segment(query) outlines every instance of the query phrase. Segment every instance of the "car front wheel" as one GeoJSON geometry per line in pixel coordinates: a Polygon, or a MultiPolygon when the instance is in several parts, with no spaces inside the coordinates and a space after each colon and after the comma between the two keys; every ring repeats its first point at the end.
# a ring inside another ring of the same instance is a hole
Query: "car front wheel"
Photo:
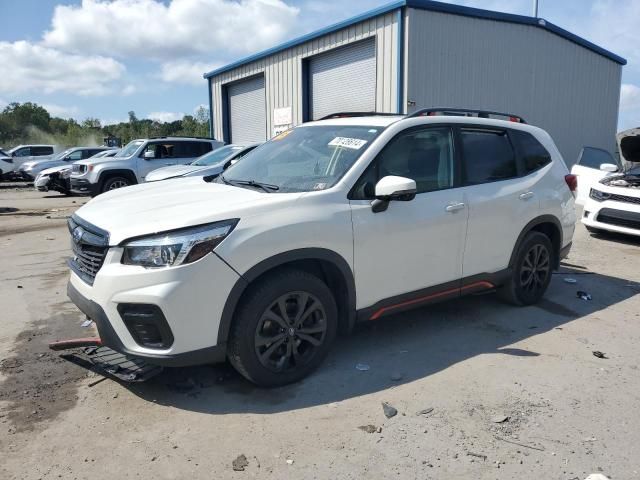
{"type": "Polygon", "coordinates": [[[113,177],[106,179],[101,190],[102,193],[112,190],[125,187],[130,185],[131,183],[127,178],[123,177],[113,177]]]}
{"type": "Polygon", "coordinates": [[[501,288],[501,293],[504,299],[515,305],[531,305],[537,303],[543,296],[551,280],[553,260],[553,247],[548,237],[540,232],[530,232],[525,238],[518,250],[511,277],[507,284],[501,288]]]}
{"type": "Polygon", "coordinates": [[[321,279],[304,271],[287,269],[268,276],[251,288],[245,297],[235,318],[230,335],[228,355],[231,363],[245,378],[261,386],[272,387],[288,384],[300,380],[317,368],[326,356],[336,335],[337,327],[337,307],[331,291],[321,279]]]}

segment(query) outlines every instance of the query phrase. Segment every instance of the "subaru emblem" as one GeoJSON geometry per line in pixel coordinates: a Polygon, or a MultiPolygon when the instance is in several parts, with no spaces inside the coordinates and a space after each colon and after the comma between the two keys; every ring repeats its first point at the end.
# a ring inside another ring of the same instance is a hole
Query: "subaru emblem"
{"type": "Polygon", "coordinates": [[[77,245],[81,241],[84,234],[84,230],[80,227],[77,227],[73,230],[72,235],[73,240],[77,245]]]}

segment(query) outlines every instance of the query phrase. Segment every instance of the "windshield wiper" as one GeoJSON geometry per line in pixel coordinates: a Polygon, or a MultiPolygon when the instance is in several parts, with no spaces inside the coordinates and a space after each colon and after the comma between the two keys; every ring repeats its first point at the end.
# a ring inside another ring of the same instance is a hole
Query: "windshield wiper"
{"type": "Polygon", "coordinates": [[[257,187],[268,193],[279,190],[280,187],[276,185],[265,183],[257,182],[254,180],[229,180],[224,177],[224,175],[220,175],[221,180],[225,183],[229,185],[236,186],[244,186],[257,187]]]}

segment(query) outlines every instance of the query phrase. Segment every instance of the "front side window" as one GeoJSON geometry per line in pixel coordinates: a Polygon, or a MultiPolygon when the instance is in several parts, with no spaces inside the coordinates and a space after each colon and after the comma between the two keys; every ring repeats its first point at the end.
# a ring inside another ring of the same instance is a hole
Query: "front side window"
{"type": "Polygon", "coordinates": [[[590,168],[596,169],[600,169],[600,165],[604,163],[614,164],[618,165],[618,164],[609,152],[601,149],[590,147],[584,147],[581,153],[578,161],[578,165],[590,168]]]}
{"type": "Polygon", "coordinates": [[[461,129],[461,137],[463,152],[463,163],[465,175],[465,184],[474,185],[514,178],[518,176],[516,160],[514,151],[506,131],[496,130],[474,129],[461,129]]]}
{"type": "Polygon", "coordinates": [[[66,161],[76,161],[86,157],[85,155],[83,158],[83,152],[87,152],[84,150],[75,150],[67,155],[65,158],[66,161]]]}
{"type": "Polygon", "coordinates": [[[151,158],[159,159],[172,158],[176,158],[175,151],[175,143],[171,142],[163,142],[161,143],[149,143],[143,151],[141,156],[145,156],[146,152],[153,152],[153,156],[151,158]]]}
{"type": "Polygon", "coordinates": [[[30,147],[23,147],[25,148],[18,149],[14,154],[15,157],[27,157],[31,155],[31,151],[30,147]]]}
{"type": "Polygon", "coordinates": [[[218,181],[223,182],[243,182],[252,181],[277,187],[277,192],[302,192],[324,190],[336,184],[382,131],[384,127],[333,125],[318,125],[297,127],[282,133],[249,153],[239,162],[230,167],[218,181]]]}
{"type": "Polygon", "coordinates": [[[417,194],[450,188],[454,187],[454,160],[452,131],[448,128],[424,128],[414,129],[401,133],[393,139],[389,143],[367,169],[356,185],[351,198],[356,199],[372,199],[375,195],[375,184],[382,178],[386,176],[398,176],[416,180],[417,194]]]}

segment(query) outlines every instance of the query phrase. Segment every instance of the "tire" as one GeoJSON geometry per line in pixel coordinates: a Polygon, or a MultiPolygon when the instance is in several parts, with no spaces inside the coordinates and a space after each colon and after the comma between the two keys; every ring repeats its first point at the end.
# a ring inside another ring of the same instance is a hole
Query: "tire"
{"type": "Polygon", "coordinates": [[[513,271],[508,283],[501,288],[500,293],[504,300],[512,304],[522,306],[535,304],[541,299],[547,289],[552,277],[552,264],[555,253],[550,239],[545,235],[539,232],[531,232],[526,235],[519,248],[513,267],[513,271]],[[534,272],[527,273],[532,267],[534,272]]]}
{"type": "Polygon", "coordinates": [[[102,185],[101,192],[102,193],[112,190],[124,187],[131,185],[131,181],[125,177],[119,176],[113,176],[115,177],[110,177],[105,180],[102,185]]]}
{"type": "Polygon", "coordinates": [[[300,270],[286,269],[267,276],[251,287],[244,297],[232,324],[228,346],[228,357],[234,368],[248,380],[262,387],[274,387],[293,383],[307,376],[320,365],[326,356],[336,336],[338,317],[336,302],[328,286],[316,276],[300,270]],[[296,324],[296,317],[301,317],[300,323],[296,324]],[[282,304],[286,313],[282,315],[282,304]]]}

